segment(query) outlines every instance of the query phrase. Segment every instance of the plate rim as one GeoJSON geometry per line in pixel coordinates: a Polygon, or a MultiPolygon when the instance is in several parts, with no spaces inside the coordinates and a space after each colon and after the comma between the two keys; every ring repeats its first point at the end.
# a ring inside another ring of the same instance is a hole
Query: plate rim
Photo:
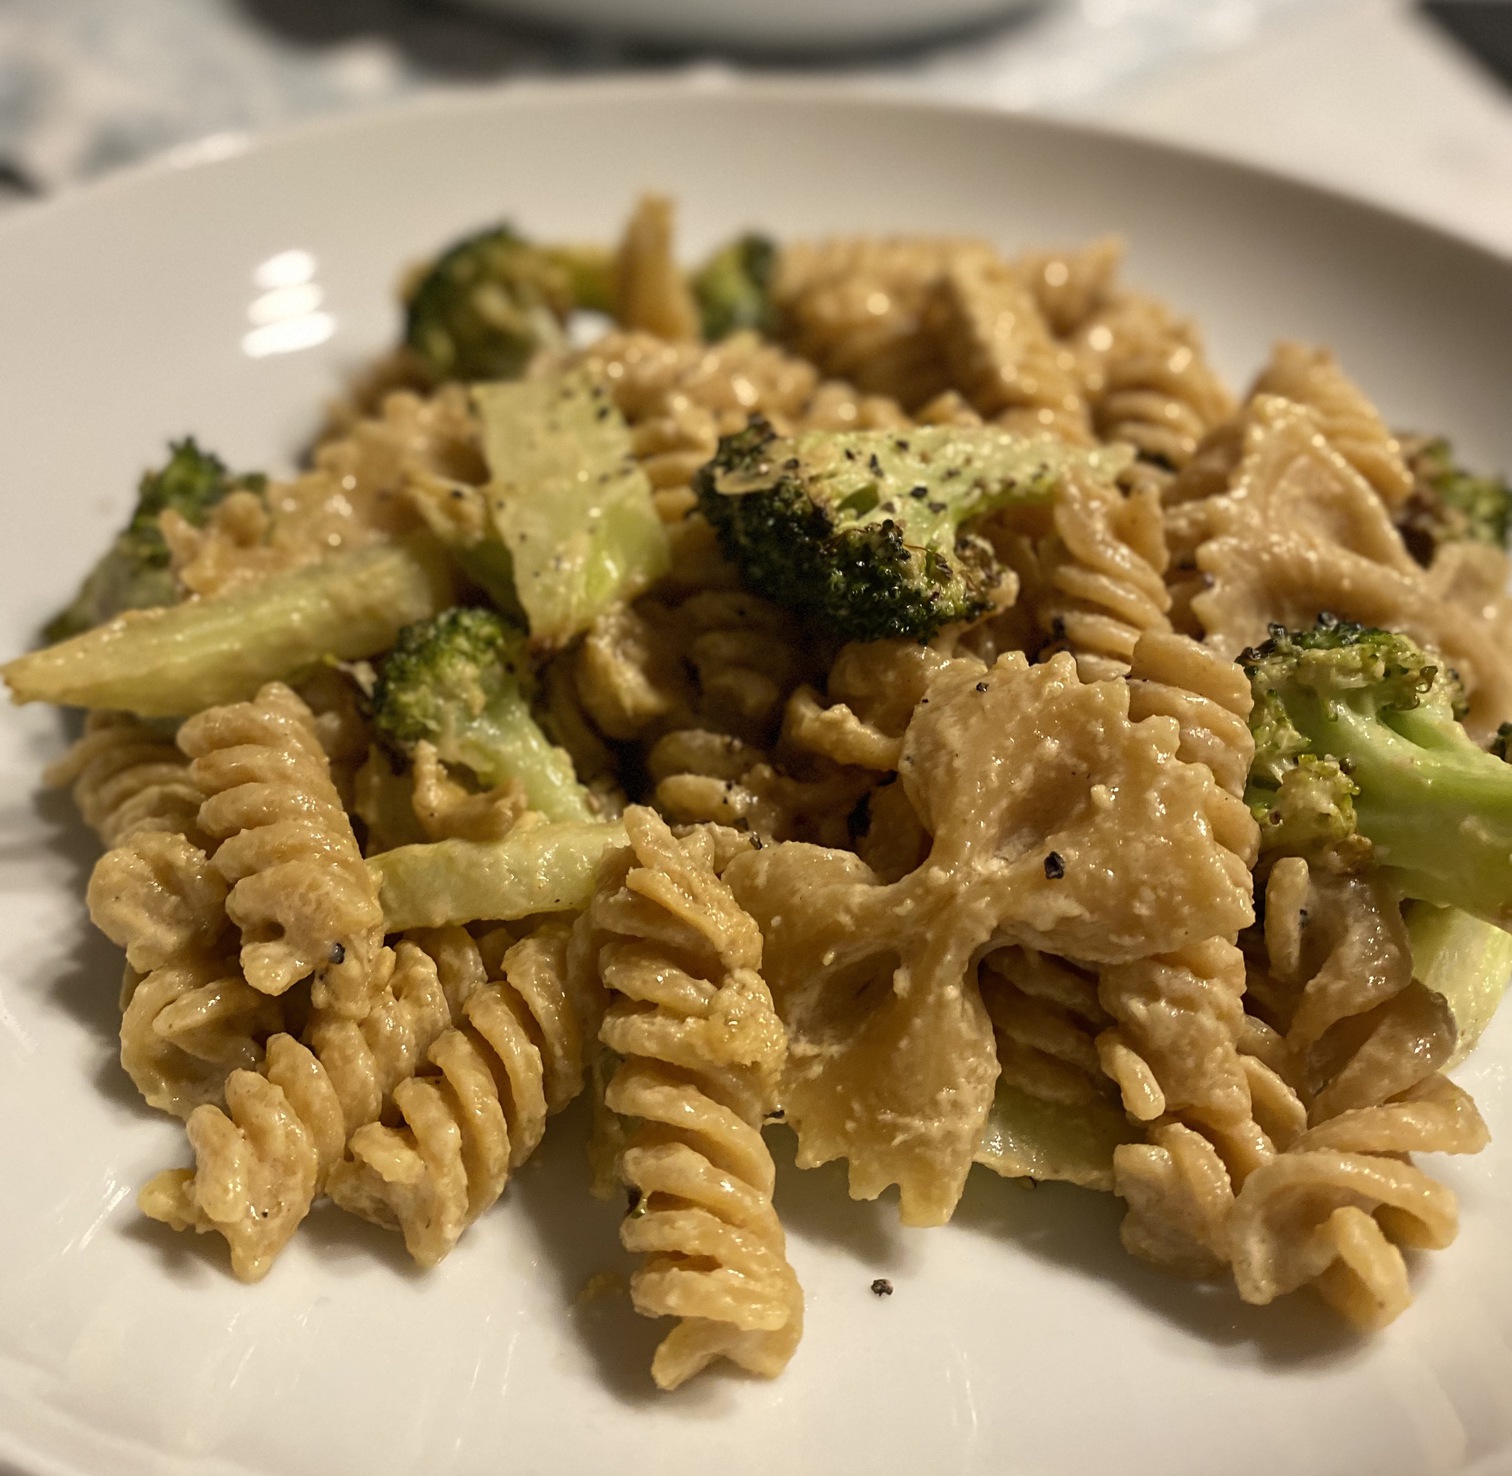
{"type": "Polygon", "coordinates": [[[184,176],[321,140],[404,124],[409,118],[572,106],[588,103],[648,104],[749,101],[771,105],[800,104],[862,111],[875,108],[973,120],[1031,137],[1088,141],[1121,150],[1209,168],[1298,193],[1320,204],[1345,207],[1389,229],[1406,230],[1434,243],[1469,252],[1491,268],[1512,272],[1512,242],[1505,249],[1444,225],[1406,207],[1273,165],[1241,158],[1216,147],[1174,141],[1108,120],[1020,110],[979,100],[940,97],[903,82],[874,77],[813,76],[791,69],[751,76],[718,62],[585,76],[532,76],[473,86],[436,87],[383,104],[299,120],[265,129],[223,130],[178,145],[95,178],[69,182],[44,199],[0,215],[0,250],[30,231],[49,229],[54,220],[121,193],[150,188],[158,180],[184,176]]]}

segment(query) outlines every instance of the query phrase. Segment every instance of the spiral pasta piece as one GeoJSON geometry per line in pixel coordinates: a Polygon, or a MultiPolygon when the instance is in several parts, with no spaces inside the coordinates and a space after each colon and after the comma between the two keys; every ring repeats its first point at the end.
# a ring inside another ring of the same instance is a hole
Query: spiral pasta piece
{"type": "Polygon", "coordinates": [[[189,773],[206,797],[199,816],[203,831],[219,840],[211,861],[230,886],[225,910],[242,932],[241,966],[249,984],[265,993],[280,994],[301,979],[313,976],[312,1003],[360,1019],[373,1006],[393,959],[383,947],[383,918],[377,895],[336,790],[308,708],[283,683],[269,683],[249,702],[205,710],[184,724],[178,741],[193,760],[189,773]]]}
{"type": "Polygon", "coordinates": [[[608,1107],[638,1122],[620,1156],[619,1176],[631,1191],[633,1205],[620,1230],[624,1246],[647,1257],[631,1282],[634,1305],[644,1316],[680,1318],[655,1353],[651,1374],[661,1388],[674,1388],[720,1356],[770,1378],[786,1366],[802,1334],[802,1292],[786,1257],[784,1234],[772,1203],[775,1168],[760,1133],[763,1119],[773,1106],[787,1041],[760,973],[761,932],[714,871],[714,840],[697,831],[679,842],[653,811],[633,807],[625,816],[631,847],[605,875],[590,911],[599,936],[598,969],[612,999],[600,1030],[603,1043],[624,1060],[605,1091],[608,1107]]]}
{"type": "Polygon", "coordinates": [[[994,951],[983,960],[982,994],[995,1030],[1002,1079],[1040,1100],[1074,1105],[1108,1096],[1112,1086],[1102,1071],[1094,1037],[1110,1020],[1099,1001],[1096,981],[1067,963],[1029,948],[1007,948],[994,951]]]}
{"type": "Polygon", "coordinates": [[[188,772],[188,764],[171,739],[144,720],[126,712],[91,711],[85,721],[84,732],[64,756],[44,771],[44,783],[51,787],[71,786],[72,796],[85,822],[96,831],[107,850],[142,832],[163,832],[181,835],[198,845],[206,843],[197,825],[201,793],[188,772]]]}
{"type": "Polygon", "coordinates": [[[1142,633],[1167,630],[1170,599],[1161,576],[1166,560],[1158,496],[1149,488],[1126,493],[1073,472],[1058,483],[1053,500],[1054,534],[1040,546],[1040,579],[1044,594],[1036,616],[1055,648],[1068,649],[1076,656],[1078,671],[1085,682],[1126,674],[1142,633]]]}
{"type": "Polygon", "coordinates": [[[1252,396],[1275,395],[1306,407],[1316,413],[1324,436],[1333,448],[1366,479],[1389,509],[1400,507],[1411,495],[1415,484],[1398,440],[1390,433],[1377,410],[1355,383],[1345,374],[1332,353],[1293,342],[1280,342],[1252,389],[1252,396]]]}
{"type": "Polygon", "coordinates": [[[1123,239],[1108,235],[1079,248],[1029,252],[1015,259],[1012,266],[1025,283],[1049,328],[1057,338],[1067,339],[1076,334],[1106,306],[1111,297],[1125,250],[1123,239]]]}
{"type": "Polygon", "coordinates": [[[1251,975],[1251,1007],[1279,1031],[1298,1068],[1314,1124],[1353,1108],[1375,1105],[1408,1090],[1450,1061],[1458,1035],[1448,1004],[1413,980],[1410,946],[1396,893],[1378,877],[1324,874],[1299,857],[1283,857],[1273,864],[1266,886],[1264,941],[1269,967],[1251,975]]]}
{"type": "Polygon", "coordinates": [[[420,1266],[434,1266],[450,1251],[465,1229],[500,1197],[510,1175],[539,1145],[548,1118],[577,1096],[583,1085],[584,1049],[597,1009],[596,990],[569,958],[570,926],[550,921],[504,951],[489,980],[475,988],[461,1005],[456,1024],[436,1037],[427,1053],[428,1068],[398,1083],[392,1095],[398,1126],[371,1120],[351,1134],[348,1157],[332,1169],[327,1188],[334,1202],[355,1214],[402,1232],[408,1251],[420,1266]]]}
{"type": "Polygon", "coordinates": [[[1155,299],[1129,294],[1082,331],[1085,366],[1088,353],[1096,367],[1082,371],[1088,376],[1094,426],[1101,440],[1132,445],[1143,462],[1167,472],[1178,472],[1191,461],[1205,435],[1233,414],[1234,402],[1207,360],[1193,325],[1176,318],[1155,299]]]}
{"type": "Polygon", "coordinates": [[[176,579],[190,593],[207,596],[402,534],[416,527],[416,512],[400,489],[414,475],[440,475],[474,483],[486,481],[477,423],[465,385],[447,384],[428,395],[402,389],[384,396],[376,412],[343,426],[314,450],[312,468],[288,481],[270,483],[265,496],[236,490],[214,507],[200,527],[170,511],[161,520],[176,579]]]}
{"type": "Polygon", "coordinates": [[[1369,1329],[1386,1325],[1411,1302],[1406,1267],[1396,1243],[1436,1250],[1453,1242],[1458,1226],[1454,1194],[1407,1161],[1411,1152],[1475,1153],[1490,1139],[1484,1124],[1467,1093],[1435,1074],[1383,1104],[1347,1111],[1304,1133],[1283,1153],[1248,1177],[1235,1202],[1229,1232],[1235,1279],[1244,1300],[1262,1305],[1309,1282],[1352,1322],[1369,1329]]]}
{"type": "Polygon", "coordinates": [[[822,372],[856,385],[863,392],[888,396],[910,409],[926,403],[949,386],[936,335],[924,332],[924,322],[937,280],[947,264],[957,260],[996,260],[996,254],[986,242],[962,238],[898,237],[839,237],[821,241],[787,243],[781,252],[770,289],[779,321],[778,336],[792,351],[818,366],[822,372]]]}
{"type": "Polygon", "coordinates": [[[1205,764],[1229,799],[1215,807],[1214,823],[1224,845],[1252,865],[1258,850],[1260,832],[1243,798],[1255,747],[1247,720],[1253,701],[1250,683],[1241,667],[1186,635],[1150,628],[1140,635],[1129,661],[1130,714],[1135,720],[1158,715],[1175,719],[1181,737],[1177,753],[1182,761],[1205,764]]]}
{"type": "Polygon", "coordinates": [[[311,1019],[306,1044],[283,1032],[270,1037],[259,1070],[233,1070],[225,1080],[225,1106],[200,1105],[190,1113],[186,1126],[196,1165],[160,1173],[142,1189],[138,1203],[145,1214],[176,1229],[220,1233],[228,1243],[234,1275],[245,1281],[261,1280],[296,1230],[342,1157],[349,1138],[362,1124],[375,1122],[393,1100],[395,1089],[422,1064],[427,1051],[478,986],[482,972],[475,946],[462,929],[443,929],[399,941],[394,968],[374,1009],[360,1022],[318,1010],[311,1019]]]}
{"type": "Polygon", "coordinates": [[[236,1070],[255,1071],[261,1063],[265,1041],[283,1027],[282,1013],[277,1001],[250,988],[239,974],[234,957],[221,952],[190,949],[158,965],[143,976],[129,969],[123,993],[125,1002],[120,1030],[120,1058],[123,1067],[148,1105],[184,1119],[199,1106],[220,1101],[229,1075],[236,1070]]]}

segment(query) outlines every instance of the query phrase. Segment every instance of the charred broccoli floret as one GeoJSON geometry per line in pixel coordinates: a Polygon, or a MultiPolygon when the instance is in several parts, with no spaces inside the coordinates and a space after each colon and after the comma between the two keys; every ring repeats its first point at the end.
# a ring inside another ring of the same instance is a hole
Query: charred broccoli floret
{"type": "Polygon", "coordinates": [[[721,248],[695,273],[691,284],[699,310],[703,337],[712,343],[742,329],[753,329],[769,337],[773,330],[773,314],[769,291],[777,260],[777,247],[769,237],[747,233],[721,248]]]}
{"type": "Polygon", "coordinates": [[[466,769],[483,786],[491,787],[513,780],[520,784],[532,809],[555,821],[592,819],[596,813],[584,788],[578,783],[569,755],[549,742],[530,712],[534,681],[525,631],[497,612],[486,608],[454,607],[404,629],[382,665],[373,696],[373,724],[381,740],[408,754],[422,739],[431,742],[447,765],[466,769]]]}
{"type": "Polygon", "coordinates": [[[1414,492],[1401,513],[1401,527],[1405,541],[1416,559],[1425,566],[1430,563],[1437,548],[1445,542],[1474,541],[1504,549],[1512,532],[1512,489],[1504,479],[1472,473],[1457,464],[1448,441],[1438,437],[1407,445],[1409,463],[1414,479],[1414,492]]]}
{"type": "Polygon", "coordinates": [[[508,379],[519,375],[537,350],[564,343],[563,325],[574,308],[608,312],[612,302],[612,264],[609,252],[598,248],[536,245],[505,224],[465,238],[451,247],[421,274],[408,299],[404,341],[434,380],[508,379]]]}
{"type": "Polygon", "coordinates": [[[947,623],[975,617],[991,609],[1003,576],[989,543],[969,530],[970,519],[1013,504],[1048,501],[1058,480],[1074,464],[1093,471],[1117,469],[1106,453],[1089,453],[991,428],[920,427],[898,432],[807,432],[785,439],[758,417],[744,430],[722,439],[715,459],[700,471],[695,483],[702,510],[752,591],[816,617],[842,639],[867,641],[896,636],[926,639],[947,623]]]}
{"type": "Polygon", "coordinates": [[[1405,636],[1322,617],[1314,629],[1295,633],[1275,625],[1268,641],[1240,657],[1256,701],[1250,720],[1257,747],[1247,798],[1265,834],[1289,827],[1301,853],[1349,840],[1350,826],[1369,843],[1372,862],[1389,873],[1407,897],[1462,909],[1503,928],[1512,927],[1512,766],[1475,745],[1455,717],[1460,685],[1442,663],[1405,636]],[[1306,821],[1297,818],[1303,796],[1313,800],[1306,821]]]}
{"type": "Polygon", "coordinates": [[[213,507],[234,489],[262,490],[265,480],[259,475],[233,476],[217,457],[200,449],[192,437],[170,444],[170,458],[159,470],[146,472],[139,483],[137,504],[129,521],[86,577],[73,601],[49,622],[42,633],[49,642],[59,641],[101,624],[125,610],[153,608],[177,603],[180,595],[159,521],[164,512],[172,510],[196,526],[202,525],[213,507]]]}

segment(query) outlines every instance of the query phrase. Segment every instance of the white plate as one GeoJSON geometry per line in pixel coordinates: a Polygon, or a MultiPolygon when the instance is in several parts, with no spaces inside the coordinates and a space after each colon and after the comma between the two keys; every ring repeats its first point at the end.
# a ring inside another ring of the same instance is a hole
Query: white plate
{"type": "MultiPolygon", "coordinates": [[[[337,1213],[318,1213],[261,1287],[231,1282],[218,1240],[174,1236],[137,1218],[133,1192],[156,1168],[185,1160],[181,1128],[142,1109],[113,1059],[118,958],[87,929],[79,896],[90,852],[59,798],[33,799],[39,766],[61,746],[57,718],[31,709],[0,722],[0,1123],[0,1453],[28,1472],[107,1473],[583,1473],[608,1469],[885,1476],[895,1473],[1407,1473],[1512,1470],[1512,1011],[1463,1072],[1497,1138],[1478,1159],[1441,1165],[1463,1204],[1459,1244],[1416,1265],[1417,1305],[1383,1336],[1357,1340],[1303,1295],[1266,1310],[1169,1279],[1123,1255],[1113,1200],[1055,1186],[1030,1193],[983,1174],[946,1230],[900,1232],[890,1206],[846,1203],[838,1172],[785,1173],[778,1194],[808,1298],[807,1338],[786,1375],[772,1384],[709,1376],[674,1397],[655,1397],[644,1368],[657,1331],[615,1301],[573,1306],[590,1272],[620,1265],[613,1209],[592,1203],[570,1122],[437,1272],[414,1273],[393,1240],[337,1213]]],[[[193,431],[237,466],[288,464],[342,373],[391,340],[397,322],[390,289],[401,264],[504,212],[544,236],[603,237],[646,185],[679,194],[690,252],[750,222],[785,231],[919,229],[988,232],[1010,247],[1126,231],[1133,277],[1199,317],[1224,368],[1241,381],[1282,333],[1334,343],[1398,423],[1450,431],[1477,460],[1512,467],[1512,267],[1429,230],[1295,184],[1160,148],[1042,123],[768,85],[698,93],[658,83],[530,90],[290,134],[208,167],[157,170],[22,218],[0,234],[0,479],[7,515],[0,646],[18,649],[95,556],[167,437],[193,431]],[[251,358],[243,349],[261,265],[290,251],[309,252],[333,336],[306,350],[251,358]]]]}

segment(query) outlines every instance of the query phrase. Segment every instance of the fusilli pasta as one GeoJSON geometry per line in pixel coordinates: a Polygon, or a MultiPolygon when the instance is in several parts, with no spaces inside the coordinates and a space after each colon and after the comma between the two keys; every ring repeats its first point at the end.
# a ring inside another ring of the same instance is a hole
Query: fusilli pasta
{"type": "Polygon", "coordinates": [[[677,1316],[680,1322],[658,1347],[651,1370],[659,1386],[672,1389],[720,1356],[770,1378],[785,1367],[801,1337],[803,1300],[773,1204],[774,1168],[760,1131],[765,1116],[774,1107],[786,1040],[760,972],[761,933],[716,874],[710,837],[695,832],[679,842],[652,811],[637,808],[626,812],[631,852],[610,865],[590,912],[599,934],[598,967],[611,999],[600,1038],[623,1062],[607,1085],[606,1104],[637,1123],[620,1154],[620,1174],[634,1201],[620,1231],[625,1247],[647,1257],[631,1282],[636,1309],[648,1316],[677,1316]]]}

